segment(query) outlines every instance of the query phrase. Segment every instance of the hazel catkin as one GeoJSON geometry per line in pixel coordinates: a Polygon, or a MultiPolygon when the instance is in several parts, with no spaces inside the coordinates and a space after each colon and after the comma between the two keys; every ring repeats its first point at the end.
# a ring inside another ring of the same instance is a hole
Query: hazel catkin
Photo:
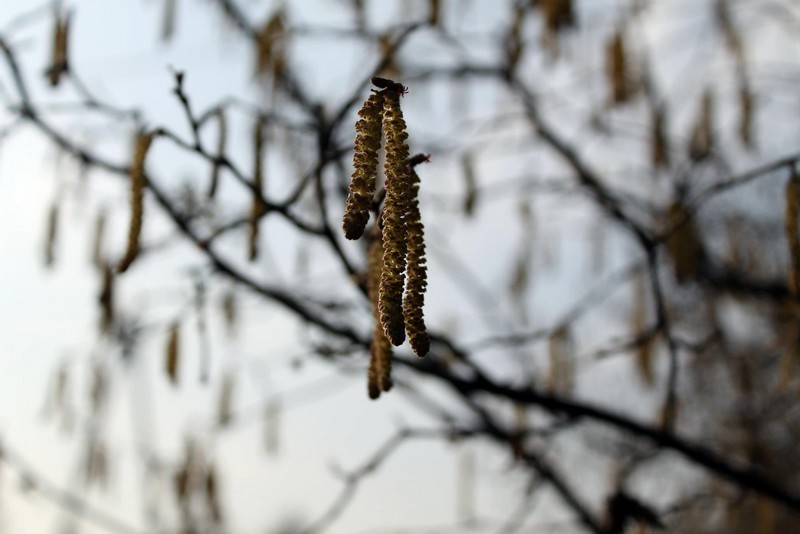
{"type": "Polygon", "coordinates": [[[383,106],[384,92],[372,93],[359,112],[360,119],[356,124],[356,137],[353,163],[354,167],[343,222],[344,235],[348,239],[355,240],[362,236],[369,218],[369,210],[372,203],[376,187],[378,162],[378,154],[380,147],[382,131],[381,116],[383,106]]]}
{"type": "Polygon", "coordinates": [[[142,226],[144,208],[143,204],[146,181],[144,166],[146,157],[152,141],[152,134],[143,132],[138,134],[135,143],[133,157],[129,173],[131,192],[131,219],[126,251],[123,257],[117,266],[117,271],[121,273],[128,269],[139,253],[139,242],[142,226]]]}
{"type": "Polygon", "coordinates": [[[374,77],[371,82],[376,87],[359,112],[360,119],[356,125],[357,135],[354,152],[354,168],[343,221],[343,228],[346,239],[358,239],[363,235],[372,209],[376,211],[378,221],[368,232],[367,291],[373,306],[376,323],[370,348],[370,362],[368,370],[368,394],[373,400],[391,388],[392,345],[401,345],[407,337],[416,355],[424,356],[431,348],[423,317],[424,295],[427,285],[427,269],[425,256],[424,229],[421,221],[418,198],[420,180],[413,167],[430,159],[425,153],[409,157],[406,126],[400,105],[400,97],[407,93],[407,88],[401,84],[385,78],[374,77]],[[380,201],[375,198],[378,168],[378,155],[383,135],[385,139],[384,189],[383,206],[379,211],[380,201]]]}
{"type": "Polygon", "coordinates": [[[406,236],[406,220],[412,192],[410,167],[407,162],[409,150],[405,141],[408,136],[399,102],[400,92],[395,90],[388,90],[384,98],[384,111],[383,124],[386,140],[385,184],[386,196],[383,212],[383,236],[384,250],[379,299],[379,309],[380,319],[388,339],[396,346],[402,344],[405,339],[405,330],[402,307],[402,298],[405,278],[407,245],[406,236]]]}
{"type": "Polygon", "coordinates": [[[373,226],[368,235],[369,240],[368,249],[367,286],[368,294],[374,310],[375,324],[370,349],[370,361],[368,371],[368,393],[370,398],[377,399],[383,391],[388,391],[393,385],[391,379],[392,346],[385,334],[378,315],[378,299],[383,257],[383,246],[381,233],[377,226],[373,226]]]}
{"type": "Polygon", "coordinates": [[[425,254],[424,229],[421,219],[417,195],[420,179],[412,167],[410,171],[412,190],[407,217],[406,227],[407,241],[407,256],[406,285],[403,303],[403,313],[406,331],[412,348],[417,355],[421,357],[429,352],[430,342],[426,330],[423,315],[424,296],[427,285],[427,270],[425,254]]]}

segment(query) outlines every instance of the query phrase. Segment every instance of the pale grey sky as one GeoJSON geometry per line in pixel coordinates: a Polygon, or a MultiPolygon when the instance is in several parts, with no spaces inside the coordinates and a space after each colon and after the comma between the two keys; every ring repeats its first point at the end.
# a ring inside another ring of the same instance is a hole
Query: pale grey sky
{"type": "MultiPolygon", "coordinates": [[[[343,378],[329,366],[307,359],[299,371],[291,364],[308,349],[298,344],[299,327],[278,308],[253,297],[243,297],[244,324],[238,340],[224,338],[217,313],[211,317],[214,380],[210,387],[197,383],[197,358],[188,355],[180,389],[172,389],[163,376],[161,354],[169,321],[185,315],[183,344],[194,355],[193,317],[183,305],[192,298],[185,266],[199,264],[188,246],[176,245],[176,253],[143,260],[125,279],[119,302],[128,311],[147,308],[147,333],[133,365],[122,364],[117,350],[96,339],[98,279],[88,262],[93,217],[101,206],[110,210],[109,238],[113,252],[121,251],[127,224],[127,190],[120,178],[93,172],[82,185],[76,165],[27,127],[0,145],[0,438],[57,486],[83,494],[80,463],[86,434],[87,382],[95,359],[107,361],[112,371],[111,399],[101,433],[109,449],[111,476],[106,493],[93,488],[84,494],[86,501],[144,532],[141,448],[150,448],[166,462],[179,462],[186,434],[205,436],[214,417],[219,378],[226,370],[237,375],[236,409],[242,411],[242,422],[214,439],[209,453],[219,468],[231,534],[262,533],[292,513],[309,520],[320,516],[342,488],[332,466],[358,466],[403,422],[424,425],[431,422],[396,391],[375,403],[367,402],[363,377],[343,378]],[[70,432],[59,415],[42,416],[58,368],[68,369],[76,421],[70,432]],[[273,457],[264,452],[261,414],[265,400],[281,396],[290,410],[282,416],[280,454],[273,457]],[[47,207],[62,194],[56,268],[47,271],[42,264],[47,207]]],[[[183,114],[172,93],[171,67],[186,72],[185,89],[200,110],[233,93],[255,103],[264,97],[252,81],[251,49],[235,33],[220,25],[218,12],[206,2],[180,0],[176,36],[168,46],[159,41],[161,2],[141,0],[73,0],[72,61],[83,80],[104,102],[141,109],[149,126],[169,125],[184,135],[183,114]]],[[[467,453],[478,457],[478,508],[484,518],[503,519],[514,505],[526,480],[506,472],[508,455],[483,447],[426,441],[406,445],[374,476],[363,484],[356,499],[329,533],[382,532],[379,528],[448,525],[458,519],[457,467],[467,453]]],[[[423,171],[422,206],[431,245],[431,284],[426,314],[438,328],[451,327],[468,341],[484,337],[505,320],[497,310],[477,310],[456,280],[447,277],[447,255],[457,250],[482,285],[505,290],[521,232],[516,202],[489,203],[469,222],[438,207],[461,194],[460,170],[435,158],[423,171]]],[[[455,134],[485,146],[482,175],[502,181],[536,172],[545,177],[564,171],[553,159],[518,142],[528,125],[517,122],[483,137],[483,119],[509,103],[491,87],[472,97],[471,115],[460,121],[447,88],[424,90],[412,87],[404,102],[413,150],[434,151],[455,134]]],[[[558,196],[540,201],[537,224],[559,269],[541,272],[526,297],[535,325],[548,325],[589,287],[586,248],[598,235],[587,202],[572,196],[569,206],[558,196]]],[[[649,46],[676,49],[660,76],[677,93],[678,129],[691,119],[693,91],[727,74],[726,60],[697,47],[676,44],[708,42],[708,17],[692,8],[700,2],[675,0],[659,4],[646,24],[649,46]],[[676,19],[673,9],[687,13],[680,24],[664,26],[661,21],[676,19]]],[[[564,53],[576,60],[580,76],[565,68],[531,65],[530,76],[549,75],[542,97],[554,104],[547,111],[573,119],[602,104],[602,50],[588,47],[613,30],[616,2],[591,2],[577,2],[598,24],[583,26],[565,45],[564,53]],[[572,101],[559,85],[588,98],[572,101]]],[[[376,57],[356,44],[322,40],[304,41],[296,51],[300,65],[317,80],[310,90],[338,104],[368,71],[376,57]]],[[[0,530],[10,532],[59,532],[65,512],[34,491],[22,492],[13,468],[0,474],[0,530]]],[[[635,383],[629,388],[607,387],[632,378],[629,362],[615,360],[591,367],[591,381],[578,384],[582,395],[601,393],[601,400],[647,418],[654,400],[635,383]]],[[[40,83],[48,60],[51,20],[44,16],[13,32],[11,40],[41,102],[69,101],[66,91],[51,93],[40,83]]],[[[63,114],[56,123],[117,162],[128,158],[130,128],[63,114]]],[[[643,157],[628,144],[615,148],[615,161],[599,160],[610,148],[581,122],[559,124],[600,168],[613,169],[622,182],[641,170],[643,157]]],[[[207,169],[164,143],[155,144],[152,167],[166,190],[177,191],[185,179],[207,176],[207,169]]],[[[281,282],[292,272],[297,240],[279,223],[269,222],[265,231],[273,257],[251,270],[281,282]]],[[[449,13],[464,32],[489,31],[508,14],[496,2],[460,0],[449,13]]],[[[294,21],[335,26],[345,23],[343,0],[289,1],[294,21]]],[[[424,2],[368,2],[371,16],[384,23],[424,2]]],[[[627,328],[610,315],[588,320],[589,338],[611,339],[627,328]]],[[[314,249],[310,288],[322,288],[342,273],[325,265],[326,256],[314,249]]],[[[232,157],[249,162],[249,128],[241,121],[231,134],[232,157]]],[[[167,474],[146,491],[165,502],[159,509],[166,524],[173,520],[167,474]]],[[[609,270],[627,260],[631,249],[610,230],[609,270]]],[[[32,6],[28,0],[2,0],[0,28],[32,6]]],[[[761,42],[762,63],[798,54],[781,51],[780,35],[761,42]]],[[[145,241],[170,238],[169,227],[156,217],[147,220],[145,241]]],[[[270,160],[272,174],[289,182],[293,168],[277,157],[270,160]]],[[[603,487],[611,476],[603,467],[586,475],[586,484],[603,487]]],[[[614,116],[612,126],[624,130],[641,137],[641,126],[614,116]]],[[[514,376],[516,365],[505,358],[493,372],[514,376]]],[[[467,51],[477,57],[490,56],[493,49],[484,42],[467,51]]],[[[800,123],[785,120],[784,134],[797,140],[800,123]]],[[[422,35],[414,45],[423,57],[434,45],[422,35]]],[[[257,13],[269,2],[240,0],[240,4],[257,13]]],[[[226,190],[229,206],[241,205],[242,196],[226,190]]],[[[10,87],[4,64],[0,76],[5,90],[10,87]]],[[[785,148],[767,145],[760,157],[785,148]]],[[[568,443],[553,454],[573,454],[568,443]]],[[[746,167],[750,155],[732,155],[746,167]]],[[[231,242],[226,250],[244,249],[242,243],[231,242]]],[[[345,244],[356,258],[359,244],[345,244]]],[[[490,364],[496,353],[480,355],[490,364]]],[[[611,304],[622,308],[626,295],[611,304]]]]}

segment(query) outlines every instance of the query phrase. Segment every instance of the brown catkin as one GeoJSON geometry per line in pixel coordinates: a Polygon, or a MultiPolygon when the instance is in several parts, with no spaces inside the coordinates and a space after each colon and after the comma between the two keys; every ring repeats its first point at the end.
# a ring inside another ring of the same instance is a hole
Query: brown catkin
{"type": "Polygon", "coordinates": [[[364,30],[366,27],[366,15],[365,8],[363,0],[352,0],[352,7],[355,15],[356,23],[356,27],[360,30],[364,30]]]}
{"type": "Polygon", "coordinates": [[[381,75],[390,78],[399,78],[401,75],[401,69],[396,59],[395,41],[393,37],[394,33],[390,31],[379,36],[378,41],[379,49],[379,53],[383,60],[384,67],[381,72],[381,75]]]}
{"type": "Polygon", "coordinates": [[[106,371],[102,363],[96,362],[92,365],[91,374],[90,396],[91,406],[91,413],[96,416],[104,405],[107,395],[108,387],[106,371]]]}
{"type": "Polygon", "coordinates": [[[507,67],[509,73],[513,73],[516,68],[523,53],[522,29],[526,11],[524,6],[518,3],[514,6],[511,23],[506,38],[507,67]]]}
{"type": "Polygon", "coordinates": [[[789,316],[789,320],[784,321],[784,326],[781,333],[782,345],[782,355],[778,369],[778,391],[784,392],[792,379],[795,376],[798,364],[800,364],[800,323],[798,320],[798,305],[796,300],[792,299],[787,302],[785,306],[789,316]]]}
{"type": "Polygon", "coordinates": [[[691,136],[688,152],[691,159],[695,161],[700,161],[704,160],[710,156],[714,148],[713,119],[714,102],[712,93],[707,89],[702,96],[697,118],[691,136]]]}
{"type": "Polygon", "coordinates": [[[382,392],[381,382],[380,378],[382,374],[381,365],[381,359],[378,355],[380,348],[379,341],[386,338],[379,323],[376,323],[370,348],[370,357],[367,374],[367,385],[368,395],[370,399],[374,400],[379,398],[382,392]]]}
{"type": "Polygon", "coordinates": [[[572,391],[574,383],[574,364],[573,343],[571,334],[567,326],[559,326],[550,336],[548,340],[549,361],[550,365],[548,381],[548,389],[553,392],[564,394],[572,391]]]}
{"type": "Polygon", "coordinates": [[[222,515],[219,497],[218,485],[216,471],[213,465],[209,464],[206,468],[205,482],[204,486],[207,506],[210,515],[214,523],[219,524],[222,520],[222,515]]]}
{"type": "Polygon", "coordinates": [[[248,257],[250,261],[254,261],[258,255],[259,225],[260,219],[264,212],[264,204],[262,199],[264,176],[263,166],[264,148],[265,143],[264,134],[265,121],[263,117],[259,117],[254,128],[253,137],[254,164],[253,177],[253,191],[250,218],[250,227],[248,245],[249,252],[248,257]]]}
{"type": "Polygon", "coordinates": [[[143,218],[144,190],[146,186],[146,178],[144,168],[146,156],[152,141],[152,134],[141,132],[136,137],[133,157],[129,172],[131,192],[131,218],[126,252],[117,266],[117,271],[121,273],[126,271],[135,259],[139,251],[139,243],[143,218]]]}
{"type": "Polygon", "coordinates": [[[559,55],[559,34],[566,29],[575,25],[575,19],[572,0],[531,0],[532,7],[536,8],[541,10],[544,24],[544,30],[542,33],[542,41],[544,46],[551,56],[555,58],[559,55]]]}
{"type": "Polygon", "coordinates": [[[606,61],[607,77],[610,90],[610,99],[613,104],[620,104],[626,102],[630,96],[630,84],[625,47],[624,36],[622,31],[617,31],[612,38],[607,47],[606,56],[606,61]]]}
{"type": "Polygon", "coordinates": [[[102,270],[102,274],[101,291],[98,299],[101,309],[101,316],[100,327],[102,332],[106,333],[110,332],[115,320],[114,293],[114,271],[108,263],[104,263],[102,270]]]}
{"type": "Polygon", "coordinates": [[[98,268],[104,268],[103,251],[103,246],[107,217],[105,209],[101,209],[97,214],[95,221],[92,250],[91,261],[94,266],[98,268]]]}
{"type": "Polygon", "coordinates": [[[409,150],[405,140],[408,136],[399,101],[401,91],[392,88],[385,91],[383,124],[386,140],[385,184],[386,194],[383,213],[383,238],[384,254],[379,296],[379,310],[380,320],[387,337],[393,345],[401,345],[405,339],[402,298],[405,278],[407,243],[406,230],[406,218],[413,189],[410,167],[407,162],[409,150]]]}
{"type": "Polygon", "coordinates": [[[230,287],[223,296],[221,300],[222,310],[226,328],[226,332],[228,336],[233,336],[237,330],[238,324],[238,310],[236,294],[234,287],[230,287]]]}
{"type": "Polygon", "coordinates": [[[519,249],[519,255],[515,265],[509,286],[510,297],[515,300],[517,304],[523,304],[521,310],[524,310],[524,295],[530,285],[530,281],[533,268],[533,249],[536,242],[536,221],[534,213],[529,202],[525,201],[520,203],[520,217],[523,230],[521,242],[519,249]]]}
{"type": "Polygon", "coordinates": [[[367,288],[370,300],[373,304],[375,324],[370,350],[370,361],[368,369],[368,394],[371,399],[377,399],[383,391],[388,391],[392,386],[391,376],[392,346],[385,334],[378,315],[378,299],[383,257],[383,247],[381,233],[377,226],[373,226],[369,234],[367,277],[367,288]]]}
{"type": "Polygon", "coordinates": [[[175,473],[173,481],[174,483],[175,497],[182,507],[186,505],[188,494],[189,496],[190,470],[190,466],[187,459],[175,473]]]}
{"type": "Polygon", "coordinates": [[[557,32],[574,25],[575,21],[573,6],[573,0],[532,0],[534,7],[539,7],[543,13],[546,27],[548,31],[557,32]]]}
{"type": "Polygon", "coordinates": [[[59,411],[64,411],[66,408],[68,400],[67,395],[70,379],[69,368],[67,362],[61,362],[56,375],[53,391],[53,400],[54,408],[59,411]]]}
{"type": "Polygon", "coordinates": [[[420,180],[413,167],[410,171],[412,187],[412,191],[406,218],[407,254],[406,286],[403,302],[403,313],[406,331],[413,350],[420,357],[424,356],[430,350],[430,341],[425,327],[423,311],[424,301],[424,296],[427,286],[427,270],[425,254],[424,230],[419,209],[418,192],[420,180]]]}
{"type": "Polygon", "coordinates": [[[743,81],[740,85],[739,92],[739,133],[740,139],[745,147],[749,148],[753,148],[755,144],[753,133],[754,97],[747,82],[743,81]]]}
{"type": "Polygon", "coordinates": [[[280,74],[285,62],[283,55],[284,49],[284,42],[286,34],[286,27],[284,13],[282,9],[278,9],[265,23],[257,35],[256,74],[262,75],[267,73],[280,74]]]}
{"type": "Polygon", "coordinates": [[[788,286],[791,296],[796,299],[800,293],[800,232],[798,220],[798,216],[800,213],[800,177],[794,167],[792,167],[790,177],[786,185],[785,194],[786,207],[785,208],[785,227],[791,263],[788,286]]]}
{"type": "Polygon", "coordinates": [[[108,459],[104,445],[93,438],[89,443],[86,453],[85,466],[85,478],[87,485],[97,482],[102,486],[106,485],[108,468],[107,467],[108,459]]]}
{"type": "Polygon", "coordinates": [[[465,194],[463,202],[463,212],[466,217],[472,217],[475,212],[475,208],[477,204],[479,191],[477,185],[477,180],[475,170],[474,159],[472,154],[468,153],[462,157],[462,170],[465,186],[465,194]]]}
{"type": "MultiPolygon", "coordinates": [[[[632,285],[633,293],[633,302],[630,319],[633,336],[641,336],[645,331],[648,312],[648,295],[646,281],[647,273],[640,272],[636,274],[632,285]]],[[[653,363],[653,338],[648,335],[648,339],[640,339],[635,349],[635,361],[638,374],[643,383],[650,388],[655,382],[653,363]]]]}
{"type": "Polygon", "coordinates": [[[171,325],[166,346],[165,363],[165,371],[172,385],[176,385],[178,380],[179,348],[179,323],[176,322],[171,325]]]}
{"type": "Polygon", "coordinates": [[[384,96],[383,92],[371,94],[359,112],[360,119],[356,124],[356,137],[353,162],[354,170],[351,180],[343,221],[343,228],[346,239],[357,239],[362,236],[369,218],[369,210],[371,206],[376,188],[378,161],[378,153],[380,148],[382,127],[381,118],[384,96]]]}
{"type": "Polygon", "coordinates": [[[744,50],[739,32],[734,24],[732,16],[730,11],[729,0],[716,0],[715,7],[715,16],[717,25],[724,35],[728,50],[733,55],[737,62],[742,62],[744,50]]]}
{"type": "Polygon", "coordinates": [[[428,23],[433,26],[437,26],[439,24],[440,18],[441,4],[440,0],[429,0],[429,12],[428,23]]]}
{"type": "Polygon", "coordinates": [[[51,86],[55,87],[59,84],[62,74],[68,71],[68,45],[70,20],[68,15],[56,17],[54,28],[51,64],[48,74],[49,81],[51,86]]]}
{"type": "Polygon", "coordinates": [[[702,246],[695,222],[689,215],[681,202],[675,202],[670,206],[668,216],[669,221],[672,225],[684,222],[669,237],[666,242],[666,249],[672,262],[676,279],[680,284],[696,278],[701,264],[702,246]]]}

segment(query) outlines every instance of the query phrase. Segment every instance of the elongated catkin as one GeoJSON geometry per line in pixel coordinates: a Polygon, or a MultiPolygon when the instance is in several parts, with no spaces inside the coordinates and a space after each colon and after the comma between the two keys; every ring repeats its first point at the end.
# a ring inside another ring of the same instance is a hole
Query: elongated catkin
{"type": "Polygon", "coordinates": [[[376,187],[378,162],[378,154],[380,147],[382,131],[381,118],[383,107],[383,92],[371,94],[359,112],[360,119],[356,124],[356,137],[353,163],[354,169],[347,198],[343,223],[344,234],[347,239],[357,239],[362,236],[369,218],[369,213],[376,187]]]}
{"type": "Polygon", "coordinates": [[[402,344],[405,339],[405,330],[402,307],[402,298],[405,278],[407,243],[406,228],[406,219],[413,190],[411,182],[411,171],[407,162],[409,151],[406,141],[407,137],[406,126],[400,107],[400,92],[391,88],[385,93],[383,125],[386,139],[385,183],[386,195],[383,212],[383,268],[380,285],[379,304],[380,319],[388,339],[396,346],[402,344]]]}
{"type": "Polygon", "coordinates": [[[126,271],[137,257],[139,250],[139,243],[143,220],[144,210],[144,192],[146,185],[146,178],[144,168],[146,157],[152,141],[152,134],[141,132],[136,138],[133,157],[129,172],[131,192],[131,218],[126,252],[117,267],[117,271],[121,273],[126,271]]]}

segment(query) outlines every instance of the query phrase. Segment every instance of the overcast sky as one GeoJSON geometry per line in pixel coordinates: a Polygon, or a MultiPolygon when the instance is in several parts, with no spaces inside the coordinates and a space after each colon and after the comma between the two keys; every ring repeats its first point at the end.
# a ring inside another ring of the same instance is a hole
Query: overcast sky
{"type": "MultiPolygon", "coordinates": [[[[123,310],[147,309],[144,340],[133,362],[122,362],[118,350],[97,339],[98,278],[89,263],[92,222],[99,209],[109,210],[109,250],[121,252],[127,230],[127,191],[121,178],[96,172],[83,179],[76,165],[29,128],[22,128],[0,146],[0,440],[58,488],[69,488],[130,526],[145,532],[143,491],[162,500],[165,523],[172,521],[168,473],[150,485],[144,484],[142,451],[150,451],[173,467],[180,460],[186,435],[206,436],[214,418],[217,389],[225,372],[236,375],[236,426],[213,439],[207,452],[219,468],[227,519],[233,533],[263,532],[289,516],[316,519],[342,488],[334,467],[357,467],[405,421],[423,425],[432,421],[394,392],[376,403],[367,402],[363,376],[347,377],[309,358],[296,339],[303,331],[277,307],[252,297],[243,297],[243,326],[236,341],[223,336],[218,314],[212,314],[212,385],[199,384],[192,315],[185,304],[193,299],[186,267],[197,262],[157,216],[147,221],[144,241],[176,243],[175,254],[144,257],[125,280],[120,299],[123,310]],[[99,433],[108,447],[111,473],[107,490],[83,489],[82,456],[88,431],[88,380],[96,361],[104,362],[111,375],[111,398],[99,433]],[[161,354],[169,323],[184,316],[186,358],[180,389],[171,388],[163,374],[161,354]],[[262,419],[265,402],[278,399],[284,404],[278,455],[265,452],[262,419]],[[69,398],[74,411],[73,428],[47,401],[60,368],[70,377],[69,398]],[[42,256],[48,209],[61,198],[55,266],[46,269],[42,256]]],[[[252,81],[252,49],[224,24],[209,2],[180,0],[175,36],[170,44],[160,42],[161,2],[150,0],[76,0],[68,3],[73,13],[71,61],[87,86],[102,100],[121,107],[141,109],[147,126],[167,125],[185,135],[184,116],[172,93],[172,68],[186,72],[185,89],[200,111],[231,94],[256,103],[264,94],[252,81]]],[[[405,445],[363,488],[330,533],[350,534],[378,527],[448,525],[459,518],[458,470],[470,453],[478,457],[479,510],[484,517],[503,519],[527,480],[506,473],[508,456],[472,445],[424,442],[405,445]]],[[[436,159],[423,169],[422,208],[429,234],[432,280],[426,314],[439,329],[449,327],[471,341],[492,332],[511,310],[476,309],[447,268],[447,256],[457,249],[482,285],[505,288],[521,232],[516,203],[487,203],[477,218],[466,221],[439,208],[461,191],[461,175],[436,159]]],[[[725,59],[712,62],[702,46],[676,46],[709,41],[709,15],[693,8],[695,1],[660,3],[647,26],[649,46],[671,48],[670,61],[654,68],[667,93],[677,95],[677,129],[690,120],[693,101],[706,84],[730,74],[725,59]],[[692,14],[665,28],[658,24],[688,6],[692,14]]],[[[529,295],[536,325],[547,324],[569,307],[573,296],[590,287],[585,250],[600,234],[588,221],[586,200],[572,195],[570,205],[548,199],[538,223],[547,236],[548,254],[560,262],[557,276],[538,278],[529,295]]],[[[487,141],[479,131],[440,128],[459,124],[450,93],[442,88],[424,91],[412,87],[404,102],[413,150],[433,151],[455,133],[486,145],[484,176],[515,178],[536,169],[544,175],[564,169],[507,141],[528,126],[513,125],[487,141]]],[[[358,44],[305,39],[297,50],[298,66],[315,77],[310,92],[338,104],[371,67],[358,44]]],[[[18,471],[8,465],[0,476],[0,530],[11,532],[59,532],[71,516],[36,491],[22,491],[18,471]]],[[[72,95],[44,87],[53,20],[47,14],[14,26],[10,38],[39,101],[68,103],[72,95]]],[[[120,164],[129,158],[131,123],[113,124],[66,112],[55,117],[58,125],[120,164]]],[[[588,0],[578,4],[596,24],[583,26],[564,47],[580,70],[602,71],[598,36],[614,29],[614,12],[588,0]]],[[[629,365],[615,360],[592,367],[592,384],[580,384],[581,392],[602,390],[602,400],[645,416],[653,405],[641,390],[606,387],[631,377],[629,365]]],[[[175,193],[189,179],[207,175],[208,169],[159,141],[154,149],[152,169],[165,189],[175,193]]],[[[271,221],[266,230],[271,254],[252,271],[281,281],[290,278],[299,243],[271,221]]],[[[496,3],[463,1],[449,14],[464,32],[489,31],[507,15],[496,3]]],[[[344,0],[291,2],[292,21],[335,26],[349,23],[344,0]]],[[[623,181],[642,168],[641,154],[630,150],[628,137],[613,161],[592,161],[623,181]]],[[[608,149],[582,122],[560,124],[590,158],[608,149]]],[[[248,162],[249,126],[241,121],[231,132],[231,157],[248,162]]],[[[476,122],[506,103],[489,88],[473,97],[476,122]]],[[[370,15],[379,24],[395,19],[399,9],[425,2],[374,2],[370,15]]],[[[308,289],[324,288],[334,274],[316,249],[308,289]]],[[[2,0],[0,32],[16,17],[33,9],[29,0],[2,0]]],[[[610,232],[608,271],[629,259],[630,248],[610,232]]],[[[567,118],[583,117],[588,113],[558,93],[546,95],[567,118]]],[[[785,60],[778,36],[766,35],[755,52],[785,60]]],[[[798,139],[799,121],[779,121],[773,134],[798,139]]],[[[434,44],[423,35],[414,43],[422,57],[435,63],[434,44]]],[[[292,168],[278,155],[268,160],[274,175],[291,176],[292,168]]],[[[565,69],[546,70],[553,85],[576,82],[565,69]]],[[[610,337],[621,332],[598,328],[615,318],[608,314],[586,329],[610,337]]],[[[609,474],[602,469],[587,474],[585,484],[604,484],[609,474]]],[[[584,96],[599,86],[596,78],[579,79],[584,96]]],[[[244,7],[260,14],[267,2],[239,0],[244,7]]],[[[0,77],[5,93],[12,87],[4,62],[0,77]]],[[[490,48],[475,45],[468,53],[484,58],[490,48]]],[[[275,195],[288,183],[270,182],[268,192],[275,195]]],[[[746,167],[748,154],[730,157],[746,167]]],[[[758,157],[783,149],[768,145],[758,157]]],[[[600,105],[602,98],[588,97],[586,105],[600,105]]],[[[360,245],[346,244],[355,258],[360,245]]]]}

